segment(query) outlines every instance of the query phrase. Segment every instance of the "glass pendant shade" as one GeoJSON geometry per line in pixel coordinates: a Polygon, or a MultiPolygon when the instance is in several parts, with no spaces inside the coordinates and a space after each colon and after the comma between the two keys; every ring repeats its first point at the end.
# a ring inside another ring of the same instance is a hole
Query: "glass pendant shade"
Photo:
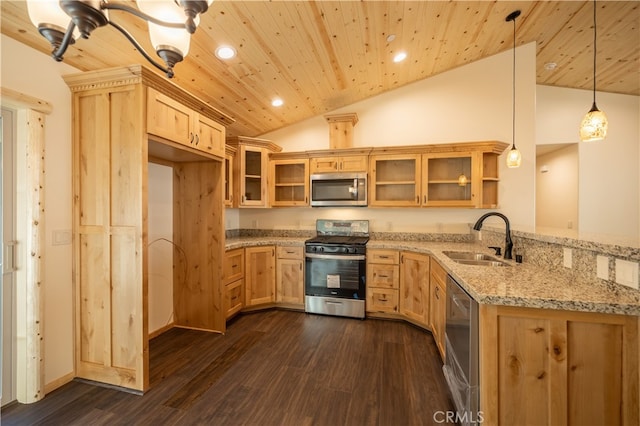
{"type": "Polygon", "coordinates": [[[520,166],[522,161],[522,157],[520,152],[514,145],[510,150],[507,155],[506,163],[508,168],[516,168],[520,166]]]}
{"type": "MultiPolygon", "coordinates": [[[[35,27],[40,29],[43,25],[54,26],[63,33],[65,33],[69,24],[71,21],[71,17],[64,12],[57,0],[27,0],[27,6],[28,14],[31,21],[35,27]]],[[[75,40],[79,35],[79,31],[76,29],[73,34],[75,40]]]]}
{"type": "Polygon", "coordinates": [[[468,179],[464,173],[463,173],[459,175],[458,180],[458,185],[461,186],[466,186],[468,182],[468,179]]]}
{"type": "Polygon", "coordinates": [[[605,113],[599,110],[594,103],[592,109],[586,114],[581,123],[580,130],[580,140],[586,142],[602,140],[606,138],[608,127],[608,122],[605,113]]]}
{"type": "MultiPolygon", "coordinates": [[[[184,29],[170,28],[149,22],[148,24],[151,43],[156,51],[167,46],[179,51],[184,58],[188,53],[190,44],[190,34],[184,29]]],[[[170,0],[137,0],[138,8],[144,13],[162,21],[172,23],[183,23],[186,19],[184,10],[174,2],[170,0]]],[[[196,24],[199,23],[199,15],[196,19],[196,24]]]]}

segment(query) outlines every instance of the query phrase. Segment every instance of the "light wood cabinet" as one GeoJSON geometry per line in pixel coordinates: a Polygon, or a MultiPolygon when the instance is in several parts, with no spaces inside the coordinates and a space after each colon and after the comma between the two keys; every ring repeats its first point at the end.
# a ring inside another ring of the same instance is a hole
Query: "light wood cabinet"
{"type": "Polygon", "coordinates": [[[151,134],[183,145],[204,152],[223,157],[225,148],[225,133],[224,126],[184,105],[170,97],[152,88],[147,88],[147,132],[151,134]]]}
{"type": "Polygon", "coordinates": [[[370,168],[369,205],[374,206],[384,206],[405,207],[420,206],[421,155],[417,154],[381,154],[370,156],[370,168]]]}
{"type": "Polygon", "coordinates": [[[268,157],[271,152],[277,152],[282,149],[270,141],[261,139],[240,136],[227,139],[226,143],[236,149],[236,153],[233,166],[233,207],[268,207],[268,179],[269,159],[268,157]]]}
{"type": "Polygon", "coordinates": [[[245,248],[245,306],[252,306],[275,302],[276,265],[275,262],[275,246],[259,246],[245,248]]]}
{"type": "Polygon", "coordinates": [[[372,249],[367,251],[366,311],[380,313],[398,313],[399,289],[399,252],[395,250],[372,249]]]}
{"type": "Polygon", "coordinates": [[[278,246],[276,249],[277,256],[276,265],[276,302],[293,305],[299,308],[304,308],[304,247],[300,246],[278,246]]]}
{"type": "MultiPolygon", "coordinates": [[[[188,136],[194,125],[183,114],[198,110],[200,115],[233,121],[145,67],[133,66],[70,75],[63,77],[72,91],[73,135],[73,279],[75,299],[75,373],[78,377],[142,391],[149,388],[148,293],[148,209],[147,202],[148,158],[155,158],[174,168],[173,197],[173,243],[181,249],[174,254],[174,325],[224,332],[224,321],[221,284],[224,231],[222,203],[222,157],[176,142],[188,136]],[[154,91],[175,110],[162,118],[155,105],[154,91]],[[164,126],[172,132],[153,139],[147,132],[161,133],[158,128],[174,118],[174,126],[164,126]]],[[[224,124],[216,122],[214,127],[220,131],[224,141],[224,124]]]]}
{"type": "Polygon", "coordinates": [[[454,144],[428,145],[412,147],[386,148],[372,151],[370,158],[370,205],[375,206],[400,207],[452,207],[475,208],[496,208],[498,204],[498,157],[507,145],[500,142],[479,142],[454,144]],[[463,173],[466,181],[458,180],[463,173]]]}
{"type": "Polygon", "coordinates": [[[446,354],[445,333],[446,317],[447,310],[446,285],[447,273],[433,257],[430,261],[430,298],[429,321],[433,336],[443,361],[446,354]]]}
{"type": "Polygon", "coordinates": [[[639,424],[638,317],[629,316],[485,305],[480,305],[480,365],[481,407],[485,424],[501,424],[626,425],[639,424]]]}
{"type": "Polygon", "coordinates": [[[426,326],[429,324],[429,298],[430,292],[429,281],[430,259],[429,255],[403,251],[400,255],[400,313],[406,317],[426,326]]]}
{"type": "Polygon", "coordinates": [[[305,206],[309,205],[309,159],[274,159],[270,160],[270,176],[269,180],[270,200],[271,206],[305,206]]]}
{"type": "Polygon", "coordinates": [[[244,269],[245,265],[243,248],[230,250],[225,253],[223,268],[224,304],[225,319],[229,319],[243,308],[244,304],[244,293],[245,289],[244,278],[244,269]]]}
{"type": "Polygon", "coordinates": [[[310,173],[345,172],[367,172],[368,166],[368,156],[364,155],[352,155],[348,156],[337,156],[315,157],[310,159],[310,173]]]}

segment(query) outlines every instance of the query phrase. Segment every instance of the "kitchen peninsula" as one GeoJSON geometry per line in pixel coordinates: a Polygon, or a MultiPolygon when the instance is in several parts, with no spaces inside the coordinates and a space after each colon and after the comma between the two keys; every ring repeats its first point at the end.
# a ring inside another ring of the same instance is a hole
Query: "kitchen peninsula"
{"type": "MultiPolygon", "coordinates": [[[[526,259],[522,264],[506,261],[510,266],[500,267],[471,266],[454,263],[443,251],[470,251],[492,253],[485,242],[473,242],[470,235],[462,234],[451,242],[432,241],[438,237],[422,235],[396,235],[383,233],[368,242],[369,250],[386,250],[427,255],[457,281],[480,305],[480,379],[481,409],[487,424],[511,424],[518,422],[566,423],[568,418],[584,420],[634,424],[638,422],[638,319],[640,315],[640,294],[635,290],[582,276],[575,271],[551,271],[526,259]],[[591,391],[595,388],[608,389],[605,394],[591,391]],[[607,375],[599,374],[605,367],[607,375]]],[[[226,250],[257,246],[303,246],[304,238],[299,231],[271,233],[262,236],[255,230],[250,237],[227,238],[226,250]]],[[[405,318],[398,311],[391,313],[367,313],[369,317],[403,319],[432,331],[433,324],[428,320],[422,323],[405,318]]],[[[262,307],[279,306],[275,301],[262,307]]],[[[516,248],[519,234],[515,232],[516,248]]]]}

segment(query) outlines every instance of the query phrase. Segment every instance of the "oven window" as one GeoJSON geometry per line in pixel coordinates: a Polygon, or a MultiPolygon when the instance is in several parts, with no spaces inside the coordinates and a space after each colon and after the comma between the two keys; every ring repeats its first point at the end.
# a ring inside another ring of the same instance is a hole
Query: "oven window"
{"type": "Polygon", "coordinates": [[[306,269],[305,286],[307,295],[321,295],[341,297],[360,298],[364,299],[366,266],[366,262],[362,260],[334,259],[316,259],[306,258],[306,269]]]}

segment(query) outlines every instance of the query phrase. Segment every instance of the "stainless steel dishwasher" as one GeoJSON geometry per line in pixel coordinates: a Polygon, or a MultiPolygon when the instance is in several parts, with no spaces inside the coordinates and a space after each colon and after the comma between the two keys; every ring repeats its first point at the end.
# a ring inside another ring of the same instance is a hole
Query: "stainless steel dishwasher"
{"type": "Polygon", "coordinates": [[[479,410],[480,397],[479,392],[479,356],[478,327],[478,303],[449,275],[447,281],[446,332],[446,356],[443,371],[456,407],[457,414],[456,419],[462,426],[482,423],[482,414],[479,410]]]}

